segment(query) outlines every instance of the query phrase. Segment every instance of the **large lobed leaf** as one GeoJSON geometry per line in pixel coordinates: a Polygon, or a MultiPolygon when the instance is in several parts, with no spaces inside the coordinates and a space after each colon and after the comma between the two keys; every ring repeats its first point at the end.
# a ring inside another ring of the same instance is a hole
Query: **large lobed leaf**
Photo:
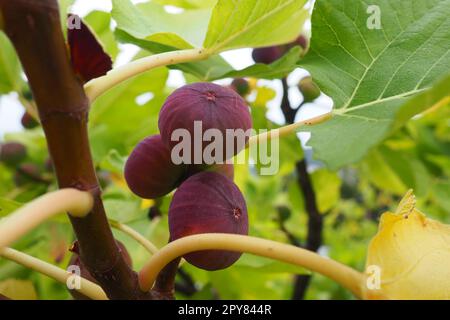
{"type": "Polygon", "coordinates": [[[269,1],[251,0],[236,1],[226,0],[219,0],[214,8],[205,41],[203,46],[214,52],[219,52],[227,50],[245,47],[260,47],[289,42],[296,38],[308,15],[308,11],[303,8],[307,0],[273,0],[269,1]]]}
{"type": "Polygon", "coordinates": [[[281,71],[275,69],[276,65],[271,68],[259,65],[252,68],[236,71],[218,54],[223,51],[245,47],[255,47],[272,45],[289,42],[297,37],[308,15],[308,11],[304,7],[306,0],[272,1],[244,0],[246,1],[218,0],[213,9],[200,5],[201,9],[186,10],[177,14],[171,14],[165,11],[163,7],[157,3],[145,3],[135,6],[128,0],[113,0],[113,8],[112,15],[117,24],[116,35],[120,41],[132,43],[153,53],[158,53],[180,49],[186,49],[194,47],[204,47],[210,52],[211,57],[204,61],[186,63],[172,67],[191,74],[202,80],[212,80],[235,75],[244,76],[255,76],[267,78],[282,76],[296,68],[298,58],[291,55],[280,63],[281,71]]]}
{"type": "Polygon", "coordinates": [[[367,3],[362,0],[318,0],[315,6],[312,19],[312,39],[309,53],[300,65],[310,71],[322,90],[334,100],[334,119],[313,128],[310,143],[314,148],[316,157],[326,162],[329,167],[336,168],[359,160],[374,146],[395,128],[399,127],[416,114],[430,107],[448,95],[450,84],[449,70],[450,60],[449,52],[450,48],[450,0],[419,0],[413,1],[391,0],[378,0],[367,3]],[[367,10],[369,5],[378,5],[381,13],[382,29],[369,29],[366,22],[369,17],[367,10]],[[432,85],[439,80],[436,86],[432,85]]]}

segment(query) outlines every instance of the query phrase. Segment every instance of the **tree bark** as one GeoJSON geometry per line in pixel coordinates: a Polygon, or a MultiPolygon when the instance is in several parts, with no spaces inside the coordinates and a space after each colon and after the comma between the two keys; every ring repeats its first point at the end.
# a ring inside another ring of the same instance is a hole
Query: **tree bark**
{"type": "Polygon", "coordinates": [[[94,209],[84,218],[70,218],[80,245],[80,257],[88,269],[111,299],[128,299],[151,298],[151,294],[143,294],[138,287],[137,275],[127,264],[120,253],[108,223],[101,198],[101,192],[97,179],[90,151],[87,126],[88,120],[89,102],[83,90],[83,85],[73,72],[61,27],[57,0],[0,0],[0,8],[3,19],[3,28],[15,47],[29,82],[38,107],[40,119],[47,139],[48,148],[54,163],[59,188],[71,187],[92,192],[95,197],[94,209]]]}
{"type": "MultiPolygon", "coordinates": [[[[320,247],[322,243],[323,218],[318,209],[315,192],[307,169],[307,161],[304,159],[296,163],[296,170],[298,181],[298,187],[302,190],[303,194],[306,212],[308,216],[307,237],[305,245],[303,247],[312,251],[317,251],[320,247]]],[[[281,105],[280,107],[285,118],[286,124],[291,124],[295,122],[295,117],[302,104],[295,109],[292,108],[288,96],[288,89],[289,89],[286,78],[282,78],[283,95],[281,105]]],[[[296,275],[294,281],[294,287],[292,297],[293,300],[303,300],[311,279],[311,275],[296,275]]],[[[294,245],[299,246],[300,241],[291,235],[288,235],[290,242],[294,245]]]]}

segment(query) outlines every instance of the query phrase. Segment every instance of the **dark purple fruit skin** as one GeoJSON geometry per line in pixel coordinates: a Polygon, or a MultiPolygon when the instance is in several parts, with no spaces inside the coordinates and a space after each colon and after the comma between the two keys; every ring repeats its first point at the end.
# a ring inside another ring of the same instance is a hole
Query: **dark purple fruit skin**
{"type": "Polygon", "coordinates": [[[225,163],[223,164],[216,164],[209,166],[199,166],[191,165],[187,166],[187,171],[185,180],[195,174],[205,171],[217,172],[223,175],[232,181],[234,180],[234,165],[225,163]]]}
{"type": "MultiPolygon", "coordinates": [[[[90,273],[85,266],[81,260],[79,255],[78,246],[77,242],[75,242],[71,249],[70,249],[73,253],[68,264],[70,266],[77,265],[80,269],[80,276],[85,279],[98,284],[98,283],[95,279],[90,273]]],[[[119,241],[116,241],[120,251],[126,263],[132,268],[132,262],[131,257],[128,252],[124,244],[119,241]]],[[[70,293],[75,300],[92,300],[86,296],[75,290],[69,290],[70,293]]]]}
{"type": "Polygon", "coordinates": [[[27,153],[26,148],[23,144],[15,142],[9,142],[0,145],[0,162],[13,166],[19,164],[25,158],[27,153]]]}
{"type": "Polygon", "coordinates": [[[166,195],[176,188],[183,176],[185,170],[183,166],[173,164],[169,149],[162,143],[160,135],[154,135],[146,138],[137,145],[130,155],[125,166],[125,179],[131,191],[140,197],[145,198],[152,199],[166,195]]]}
{"type": "MultiPolygon", "coordinates": [[[[235,139],[234,143],[235,149],[232,155],[226,154],[226,145],[231,142],[226,141],[226,129],[241,129],[245,131],[252,128],[252,121],[249,109],[244,99],[231,89],[211,83],[194,83],[182,87],[174,91],[165,102],[160,112],[158,124],[164,144],[171,149],[180,142],[171,140],[171,136],[175,129],[185,129],[189,131],[191,138],[191,146],[194,147],[194,121],[201,121],[202,127],[202,136],[205,131],[209,129],[219,129],[224,138],[223,153],[223,160],[229,159],[243,149],[244,145],[236,147],[238,139],[235,139]]],[[[194,154],[192,150],[189,164],[194,164],[194,154]]],[[[204,148],[211,142],[203,142],[202,155],[204,148]]],[[[248,142],[248,135],[244,141],[248,142]]],[[[204,159],[201,156],[202,164],[204,159]]]]}
{"type": "MultiPolygon", "coordinates": [[[[216,172],[205,171],[194,175],[181,184],[175,193],[169,208],[169,228],[171,241],[190,235],[205,233],[228,233],[242,235],[248,235],[248,218],[245,200],[239,189],[231,180],[216,172]]],[[[227,268],[237,261],[242,253],[218,250],[205,250],[188,254],[183,257],[193,265],[199,268],[211,271],[227,268]]]]}
{"type": "Polygon", "coordinates": [[[39,124],[29,113],[25,112],[21,119],[21,123],[24,128],[28,129],[32,129],[38,126],[39,124]]]}
{"type": "Polygon", "coordinates": [[[273,46],[269,47],[257,48],[252,51],[252,57],[255,62],[258,63],[270,64],[282,57],[286,52],[286,48],[283,46],[273,46]]]}
{"type": "Polygon", "coordinates": [[[239,95],[244,97],[245,96],[250,93],[250,86],[247,80],[246,80],[242,78],[237,78],[233,80],[231,84],[231,88],[236,91],[239,95]]]}

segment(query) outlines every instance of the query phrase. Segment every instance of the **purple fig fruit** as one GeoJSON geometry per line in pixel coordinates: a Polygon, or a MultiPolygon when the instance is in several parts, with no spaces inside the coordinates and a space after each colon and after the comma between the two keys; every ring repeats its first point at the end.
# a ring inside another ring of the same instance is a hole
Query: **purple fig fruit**
{"type": "MultiPolygon", "coordinates": [[[[227,233],[243,235],[248,235],[248,218],[245,200],[238,187],[229,179],[219,173],[206,171],[194,175],[181,184],[175,193],[169,209],[169,228],[171,241],[190,235],[205,233],[227,233]]],[[[237,261],[242,253],[218,250],[205,250],[187,254],[183,257],[191,264],[199,268],[212,271],[227,268],[237,261]]]]}
{"type": "Polygon", "coordinates": [[[181,165],[176,165],[172,162],[170,150],[162,143],[160,135],[153,135],[142,140],[135,148],[130,155],[125,166],[125,179],[132,192],[143,198],[152,199],[163,196],[169,193],[178,186],[184,174],[185,167],[181,165]]]}
{"type": "Polygon", "coordinates": [[[269,47],[257,48],[252,51],[252,57],[255,62],[258,63],[270,64],[282,57],[286,52],[286,48],[283,46],[271,46],[269,47]]]}
{"type": "Polygon", "coordinates": [[[187,170],[186,179],[193,175],[201,172],[206,171],[216,172],[221,174],[228,178],[232,181],[234,180],[234,165],[232,164],[225,163],[221,164],[216,164],[209,166],[197,166],[193,165],[187,166],[187,170]]]}
{"type": "Polygon", "coordinates": [[[15,142],[6,142],[8,143],[1,144],[0,147],[0,162],[2,162],[8,165],[13,166],[18,165],[21,161],[25,159],[27,152],[26,148],[23,144],[15,142]]]}
{"type": "Polygon", "coordinates": [[[231,89],[210,83],[194,83],[182,87],[174,91],[165,102],[160,112],[158,125],[160,130],[163,143],[172,150],[178,144],[186,146],[185,148],[181,147],[176,153],[182,159],[177,161],[186,164],[213,164],[231,158],[244,148],[249,136],[247,130],[252,128],[252,122],[249,109],[244,99],[231,89]],[[215,134],[211,137],[205,137],[205,132],[215,134]],[[213,144],[218,148],[206,148],[213,144]],[[216,141],[217,134],[220,140],[216,141]],[[241,133],[235,131],[240,129],[241,133]]]}

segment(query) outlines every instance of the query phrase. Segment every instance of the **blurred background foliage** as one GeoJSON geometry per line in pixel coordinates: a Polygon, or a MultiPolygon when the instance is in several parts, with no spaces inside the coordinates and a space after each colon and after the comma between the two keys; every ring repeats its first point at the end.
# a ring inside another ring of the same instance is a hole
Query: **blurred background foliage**
{"type": "MultiPolygon", "coordinates": [[[[319,252],[360,270],[364,269],[366,249],[369,241],[376,231],[381,212],[394,209],[400,198],[410,187],[416,192],[419,208],[429,216],[450,224],[450,108],[446,107],[415,118],[381,144],[371,150],[367,156],[356,164],[348,165],[336,171],[330,171],[321,162],[311,161],[312,150],[303,151],[298,137],[294,135],[284,138],[280,143],[280,173],[274,176],[259,176],[254,165],[236,165],[235,181],[244,194],[248,206],[251,235],[288,243],[290,235],[302,243],[306,237],[307,216],[302,193],[297,182],[295,163],[305,157],[310,161],[309,169],[320,212],[324,214],[323,244],[319,252]]],[[[145,137],[158,132],[157,121],[159,110],[167,96],[175,89],[167,84],[169,68],[158,68],[123,83],[98,99],[91,107],[90,120],[90,138],[94,160],[103,189],[103,197],[108,217],[126,224],[140,232],[159,247],[167,243],[168,238],[167,213],[171,195],[155,200],[142,200],[129,191],[123,178],[123,167],[127,156],[138,142],[145,137]]],[[[291,299],[294,275],[308,272],[301,269],[267,259],[244,254],[236,264],[225,270],[209,273],[184,263],[178,279],[177,298],[199,299],[291,299]]],[[[0,217],[4,217],[16,208],[40,195],[57,188],[42,129],[37,126],[17,133],[4,134],[3,142],[19,142],[26,146],[27,154],[20,164],[12,166],[0,162],[0,217]],[[35,175],[24,173],[19,168],[25,164],[32,165],[35,175]]],[[[15,244],[15,248],[66,269],[70,254],[68,249],[75,237],[65,215],[61,215],[38,228],[15,244]]],[[[37,273],[0,258],[0,292],[30,299],[69,299],[70,295],[64,286],[37,273]]],[[[21,74],[20,66],[5,36],[0,33],[0,95],[16,91],[25,108],[34,101],[21,74]]],[[[279,126],[267,118],[267,105],[278,94],[265,82],[249,79],[252,91],[247,97],[252,112],[255,128],[273,128],[279,126]]],[[[115,59],[120,50],[111,28],[110,14],[94,10],[84,18],[100,39],[108,53],[115,59]]],[[[352,299],[351,295],[334,282],[319,275],[314,275],[306,295],[306,299],[352,299]]],[[[124,243],[131,254],[135,270],[140,268],[150,256],[143,248],[124,234],[114,231],[117,238],[124,243]]],[[[208,7],[208,1],[194,0],[157,0],[158,3],[190,8],[208,7]]],[[[186,82],[198,81],[193,75],[185,74],[186,82]]],[[[149,53],[141,50],[136,57],[142,57],[149,53]]]]}

